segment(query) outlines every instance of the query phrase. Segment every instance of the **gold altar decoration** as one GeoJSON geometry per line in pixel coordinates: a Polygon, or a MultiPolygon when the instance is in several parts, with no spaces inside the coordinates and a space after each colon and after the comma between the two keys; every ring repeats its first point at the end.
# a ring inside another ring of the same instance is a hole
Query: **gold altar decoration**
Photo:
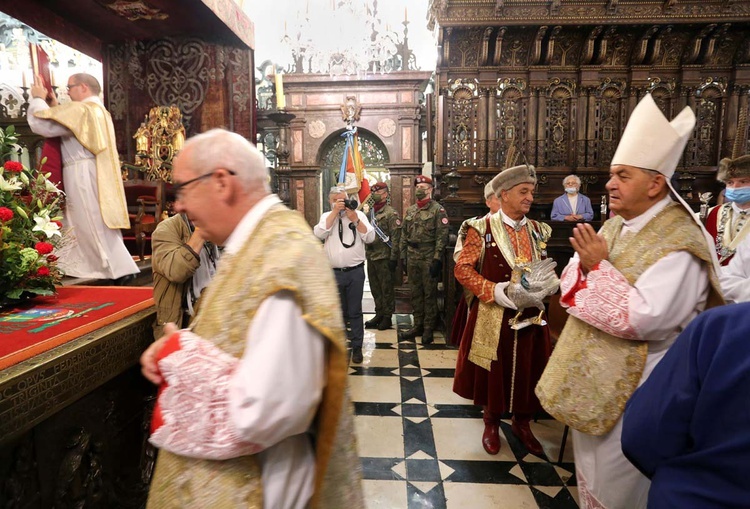
{"type": "Polygon", "coordinates": [[[177,153],[181,150],[185,140],[185,131],[182,121],[182,115],[177,106],[157,106],[152,108],[133,136],[136,142],[135,168],[143,172],[148,180],[160,180],[166,182],[171,182],[172,162],[177,153]]]}

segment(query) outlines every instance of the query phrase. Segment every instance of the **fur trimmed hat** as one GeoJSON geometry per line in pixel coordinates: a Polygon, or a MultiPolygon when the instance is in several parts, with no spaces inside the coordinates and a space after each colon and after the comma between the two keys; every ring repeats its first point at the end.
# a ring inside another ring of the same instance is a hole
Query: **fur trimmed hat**
{"type": "Polygon", "coordinates": [[[388,189],[388,185],[384,182],[377,182],[370,188],[371,192],[375,192],[379,191],[383,189],[388,189]]]}
{"type": "Polygon", "coordinates": [[[417,184],[424,183],[428,184],[433,187],[433,182],[431,178],[427,176],[423,175],[418,175],[414,180],[414,185],[416,186],[417,184]]]}
{"type": "Polygon", "coordinates": [[[735,178],[750,177],[750,155],[744,155],[735,159],[725,158],[720,161],[717,173],[717,180],[725,183],[728,179],[735,178]]]}
{"type": "Polygon", "coordinates": [[[494,194],[494,190],[492,186],[492,180],[485,185],[484,190],[484,196],[485,200],[487,200],[491,198],[494,194]]]}
{"type": "Polygon", "coordinates": [[[499,196],[500,192],[505,190],[509,190],[517,185],[527,183],[536,185],[537,180],[534,166],[528,165],[519,165],[504,170],[494,177],[490,183],[495,194],[499,196]]]}

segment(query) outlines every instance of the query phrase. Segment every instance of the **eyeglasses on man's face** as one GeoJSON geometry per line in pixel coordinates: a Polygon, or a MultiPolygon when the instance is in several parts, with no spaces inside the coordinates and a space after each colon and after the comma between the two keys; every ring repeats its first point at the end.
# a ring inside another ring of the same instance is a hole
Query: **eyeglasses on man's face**
{"type": "MultiPolygon", "coordinates": [[[[213,171],[199,176],[181,183],[173,184],[172,189],[175,194],[176,200],[181,200],[184,196],[185,187],[192,183],[208,178],[215,174],[219,169],[213,171]]],[[[225,170],[228,174],[232,175],[236,175],[236,172],[231,170],[225,170]]]]}
{"type": "Polygon", "coordinates": [[[69,92],[71,89],[81,85],[82,84],[69,84],[67,85],[66,86],[66,90],[69,92]]]}

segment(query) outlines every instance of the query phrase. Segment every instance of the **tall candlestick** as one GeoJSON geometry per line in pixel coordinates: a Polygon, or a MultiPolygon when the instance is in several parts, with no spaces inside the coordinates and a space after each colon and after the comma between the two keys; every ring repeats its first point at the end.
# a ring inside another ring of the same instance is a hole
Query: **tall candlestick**
{"type": "Polygon", "coordinates": [[[21,71],[22,77],[22,86],[23,88],[27,88],[27,81],[25,69],[21,71]]]}
{"type": "Polygon", "coordinates": [[[283,85],[282,74],[276,72],[275,77],[276,97],[277,109],[281,110],[285,109],[286,105],[284,93],[283,89],[283,85]]]}

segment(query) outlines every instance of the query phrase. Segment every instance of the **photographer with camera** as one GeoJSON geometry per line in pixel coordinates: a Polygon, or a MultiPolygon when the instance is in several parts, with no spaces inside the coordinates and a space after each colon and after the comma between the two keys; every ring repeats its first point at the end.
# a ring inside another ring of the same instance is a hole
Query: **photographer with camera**
{"type": "Polygon", "coordinates": [[[347,335],[351,342],[353,363],[361,363],[363,359],[362,344],[364,333],[362,302],[365,277],[365,245],[375,241],[375,232],[364,213],[357,210],[358,204],[356,199],[349,199],[344,189],[340,187],[332,187],[329,193],[330,212],[323,213],[318,223],[313,229],[315,236],[324,242],[324,250],[333,269],[338,288],[344,319],[348,326],[347,335]]]}

